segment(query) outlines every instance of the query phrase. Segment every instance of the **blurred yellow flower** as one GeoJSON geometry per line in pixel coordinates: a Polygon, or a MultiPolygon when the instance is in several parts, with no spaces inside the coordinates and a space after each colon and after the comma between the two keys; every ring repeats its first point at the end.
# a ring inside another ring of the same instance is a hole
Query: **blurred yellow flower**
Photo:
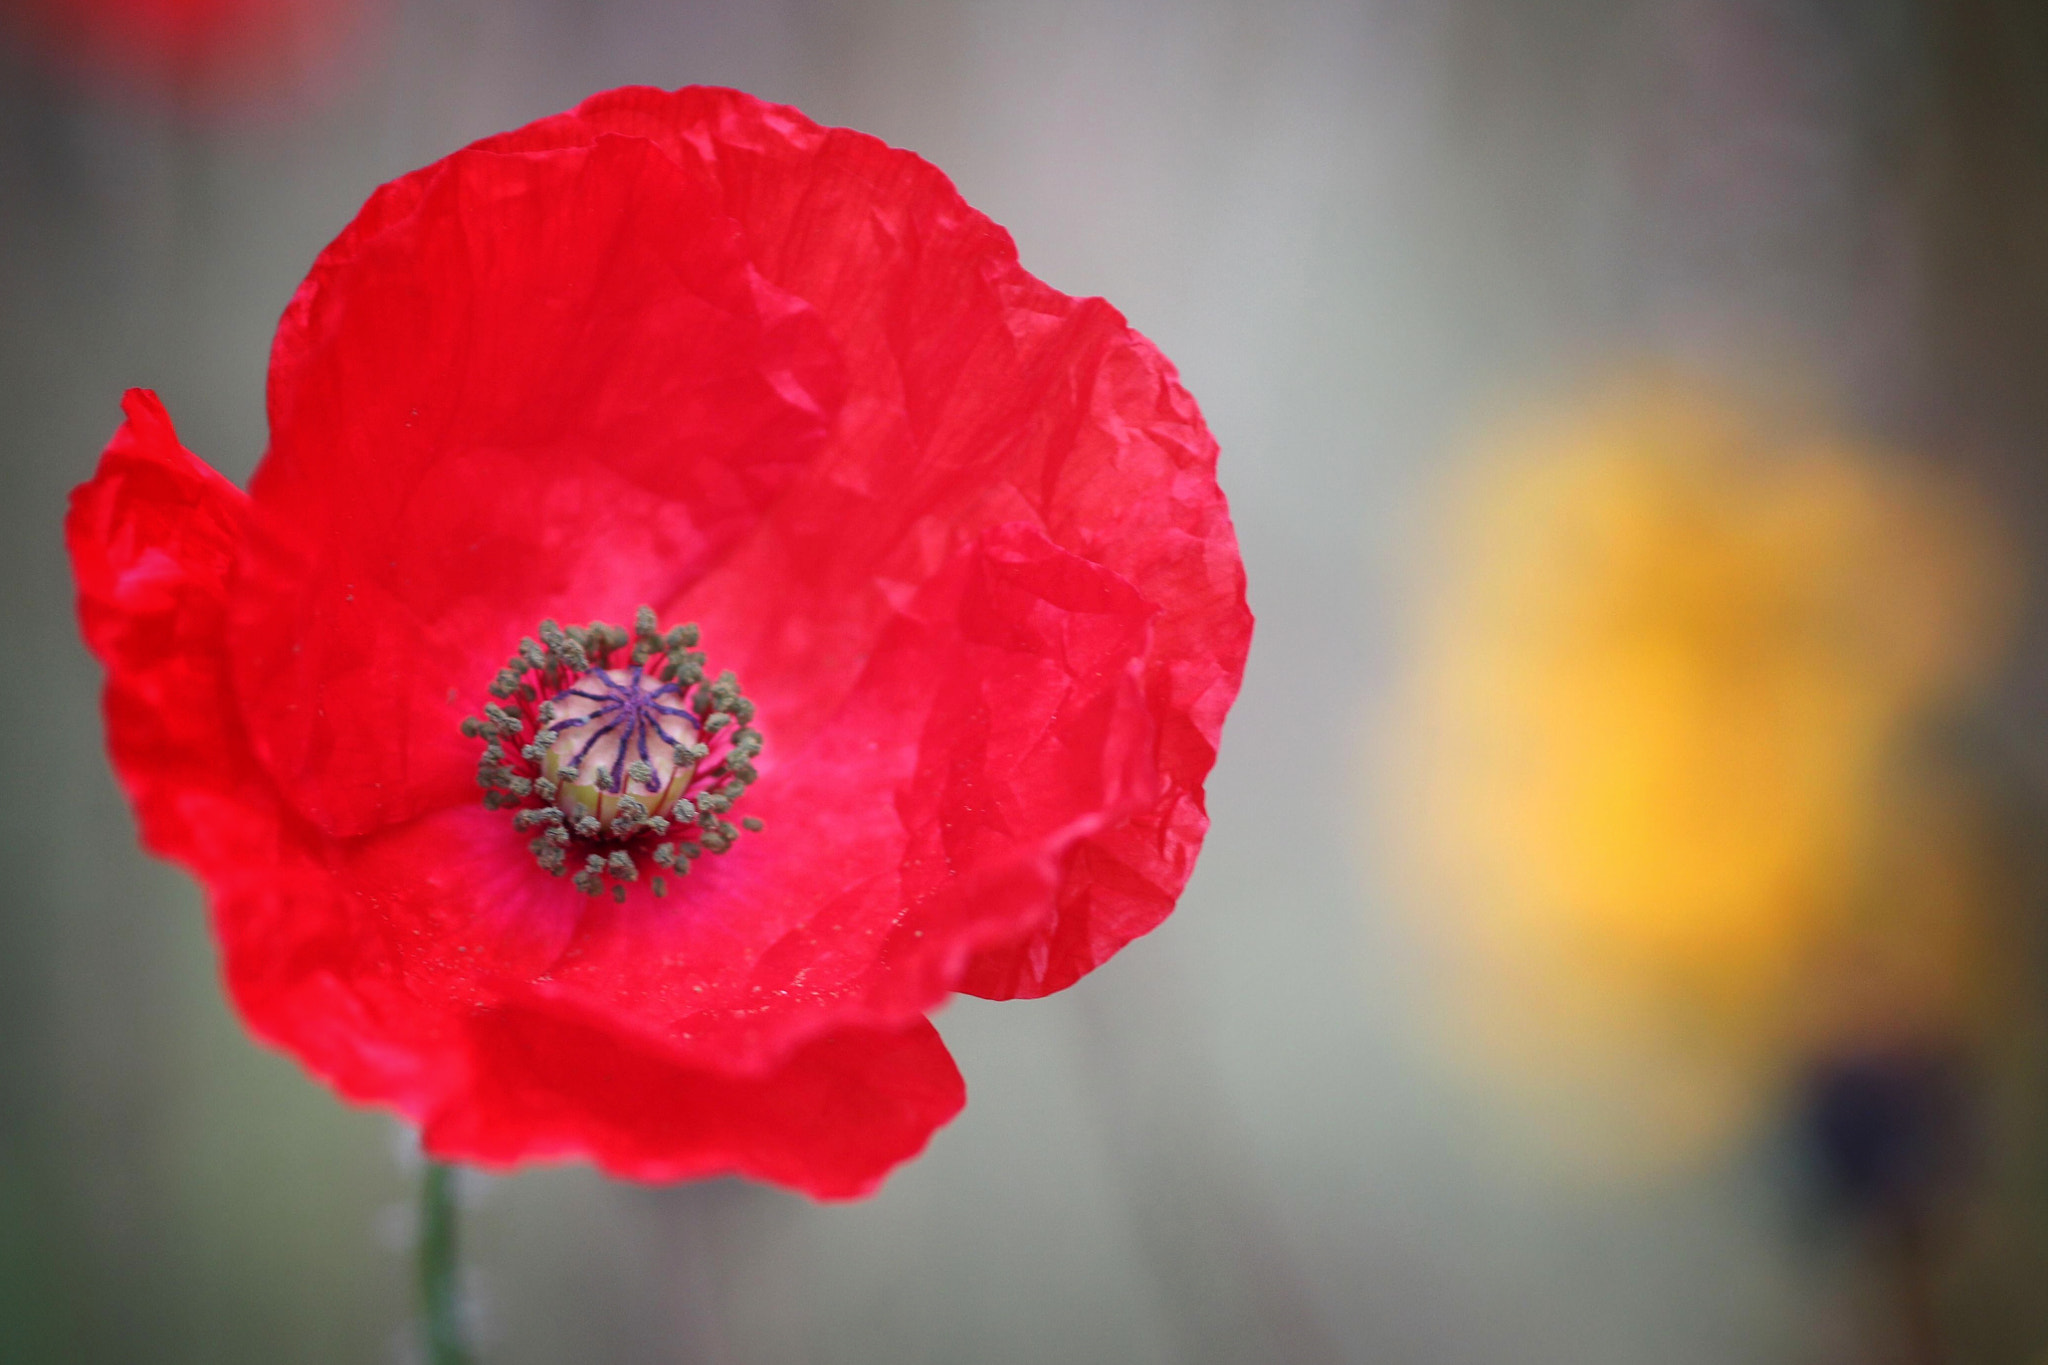
{"type": "Polygon", "coordinates": [[[1437,577],[1424,595],[1419,651],[1378,753],[1379,809],[1456,985],[1457,1019],[1477,1055],[1570,1121],[1553,1132],[1616,1138],[1650,1158],[1697,1151],[1741,1123],[1800,1043],[1839,1029],[1942,1026],[1968,1008],[1979,951],[1984,821],[1972,790],[1928,744],[1930,730],[1987,679],[2012,597],[2006,560],[1975,507],[1935,477],[1828,437],[1789,436],[1697,391],[1645,383],[1497,431],[1456,486],[1437,577]]]}

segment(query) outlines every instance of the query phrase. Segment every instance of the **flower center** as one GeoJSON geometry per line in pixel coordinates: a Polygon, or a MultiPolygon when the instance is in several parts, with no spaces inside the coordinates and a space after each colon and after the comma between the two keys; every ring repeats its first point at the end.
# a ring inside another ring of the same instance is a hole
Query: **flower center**
{"type": "Polygon", "coordinates": [[[666,894],[665,875],[682,876],[701,853],[724,854],[744,829],[759,830],[762,822],[744,817],[737,827],[722,817],[758,776],[752,762],[763,746],[752,706],[729,671],[708,682],[694,624],[659,631],[652,609],[641,607],[632,632],[598,621],[583,629],[542,622],[538,641],[528,637],[488,689],[499,700],[463,722],[463,734],[487,741],[476,773],[486,808],[514,810],[513,828],[535,832],[528,845],[539,866],[557,877],[575,870],[575,885],[593,896],[609,885],[615,899],[624,901],[627,885],[648,872],[655,896],[666,894]]]}

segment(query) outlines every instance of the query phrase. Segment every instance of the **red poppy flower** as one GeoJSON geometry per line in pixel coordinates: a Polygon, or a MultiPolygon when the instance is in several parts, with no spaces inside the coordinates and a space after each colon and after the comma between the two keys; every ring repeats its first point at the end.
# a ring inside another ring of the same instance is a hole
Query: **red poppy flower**
{"type": "Polygon", "coordinates": [[[275,92],[304,80],[342,43],[359,18],[363,0],[0,0],[0,10],[10,10],[20,25],[71,64],[121,81],[171,91],[187,98],[214,99],[275,92]]]}
{"type": "Polygon", "coordinates": [[[829,1197],[867,1192],[963,1103],[960,1078],[926,1015],[956,989],[998,999],[1069,985],[1170,912],[1207,829],[1201,792],[1251,629],[1212,440],[1168,363],[1105,302],[1063,297],[1020,269],[1011,240],[918,157],[730,91],[631,89],[472,147],[381,189],[317,262],[280,324],[270,376],[271,447],[246,496],[183,450],[155,396],[140,391],[68,524],[86,638],[106,666],[109,744],[149,844],[205,881],[233,995],[249,1025],[354,1099],[385,1103],[420,1121],[429,1151],[490,1164],[573,1154],[641,1179],[734,1170],[829,1197]]]}

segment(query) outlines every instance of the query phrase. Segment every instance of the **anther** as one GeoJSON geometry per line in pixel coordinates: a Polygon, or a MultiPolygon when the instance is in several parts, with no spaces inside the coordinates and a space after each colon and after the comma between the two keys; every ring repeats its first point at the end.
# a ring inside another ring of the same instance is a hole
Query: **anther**
{"type": "Polygon", "coordinates": [[[539,628],[542,641],[557,658],[563,667],[576,672],[586,671],[589,666],[587,657],[580,643],[569,637],[554,620],[544,620],[539,628]]]}

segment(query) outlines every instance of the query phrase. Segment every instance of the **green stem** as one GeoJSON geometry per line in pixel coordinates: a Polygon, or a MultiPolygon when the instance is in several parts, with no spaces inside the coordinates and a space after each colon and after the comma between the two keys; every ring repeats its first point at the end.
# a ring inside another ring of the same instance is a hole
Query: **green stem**
{"type": "Polygon", "coordinates": [[[455,1171],[449,1165],[429,1160],[423,1170],[418,1241],[418,1273],[428,1360],[434,1365],[473,1365],[474,1357],[463,1339],[458,1286],[459,1254],[457,1212],[454,1195],[455,1171]]]}

